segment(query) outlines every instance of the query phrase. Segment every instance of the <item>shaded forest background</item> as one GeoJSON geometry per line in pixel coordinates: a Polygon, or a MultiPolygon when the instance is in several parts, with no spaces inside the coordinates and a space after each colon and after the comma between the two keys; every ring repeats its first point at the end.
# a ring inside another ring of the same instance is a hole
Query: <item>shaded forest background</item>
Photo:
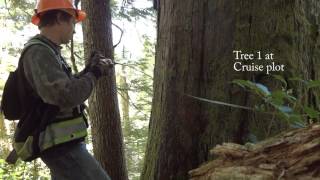
{"type": "MultiPolygon", "coordinates": [[[[144,154],[147,137],[148,125],[151,107],[153,71],[154,63],[154,53],[156,25],[155,13],[152,1],[147,0],[138,2],[117,0],[110,2],[112,13],[112,26],[114,38],[113,43],[115,45],[114,54],[115,62],[120,63],[116,67],[117,91],[123,133],[124,137],[125,153],[129,179],[138,179],[142,168],[144,154]]],[[[1,50],[0,59],[0,94],[2,94],[3,87],[9,72],[16,68],[19,56],[24,44],[27,40],[38,32],[37,27],[31,24],[30,20],[35,5],[35,1],[27,0],[0,0],[0,7],[1,50]]],[[[16,123],[7,121],[1,116],[0,121],[0,179],[47,179],[50,177],[48,169],[44,165],[39,159],[31,163],[25,163],[20,161],[14,166],[7,165],[4,160],[11,148],[11,139],[16,123]]],[[[84,57],[82,31],[81,23],[76,26],[76,33],[74,37],[74,46],[72,50],[75,56],[71,56],[71,44],[63,46],[62,53],[72,67],[74,72],[80,71],[84,66],[84,57]]],[[[87,147],[93,153],[91,129],[89,129],[89,136],[87,139],[87,147]]]]}

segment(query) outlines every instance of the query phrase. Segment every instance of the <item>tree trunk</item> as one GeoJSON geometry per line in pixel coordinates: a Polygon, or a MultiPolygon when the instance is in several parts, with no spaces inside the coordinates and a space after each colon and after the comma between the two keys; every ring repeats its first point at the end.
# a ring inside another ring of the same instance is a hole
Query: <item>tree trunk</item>
{"type": "Polygon", "coordinates": [[[122,115],[124,126],[124,133],[125,137],[127,137],[131,136],[131,132],[132,128],[131,121],[129,117],[129,96],[129,85],[128,85],[126,76],[127,74],[125,68],[125,66],[123,66],[119,77],[120,78],[119,83],[121,90],[120,89],[121,101],[122,115]]]}
{"type": "MultiPolygon", "coordinates": [[[[242,144],[256,138],[260,140],[275,134],[289,126],[286,122],[276,121],[273,117],[238,109],[222,106],[218,106],[198,101],[185,95],[192,95],[245,106],[253,107],[258,101],[255,97],[230,83],[233,79],[247,79],[267,85],[271,89],[278,88],[279,84],[264,72],[238,72],[233,69],[235,61],[233,50],[241,50],[245,53],[253,53],[260,51],[265,54],[274,53],[276,64],[285,64],[285,72],[271,72],[275,74],[280,74],[287,78],[297,74],[306,79],[319,79],[319,75],[313,70],[320,65],[315,60],[319,55],[319,51],[316,47],[319,33],[315,29],[318,25],[319,2],[314,0],[309,1],[295,0],[290,1],[284,0],[187,0],[183,1],[173,0],[160,0],[158,8],[158,31],[154,80],[154,94],[144,168],[141,176],[141,180],[164,179],[187,179],[187,172],[207,160],[214,157],[208,155],[209,149],[223,142],[234,142],[242,144]]],[[[288,82],[290,87],[296,90],[294,95],[299,96],[306,93],[301,84],[288,82]]],[[[305,98],[305,102],[314,102],[309,98],[305,98]]],[[[255,60],[247,63],[260,63],[255,60]]],[[[261,64],[267,62],[262,60],[261,64]]]]}
{"type": "MultiPolygon", "coordinates": [[[[123,180],[128,180],[124,155],[123,142],[117,96],[116,88],[115,71],[113,67],[110,71],[108,76],[100,79],[94,91],[89,100],[89,111],[92,129],[93,146],[94,156],[102,165],[112,179],[123,180]]],[[[83,23],[84,43],[85,57],[89,56],[93,50],[97,50],[103,53],[108,58],[113,59],[112,28],[111,30],[111,18],[110,1],[97,1],[89,0],[87,1],[82,1],[82,8],[87,14],[87,18],[83,23]]]]}
{"type": "Polygon", "coordinates": [[[133,144],[132,139],[132,129],[133,129],[131,120],[129,117],[129,94],[128,89],[129,87],[127,81],[126,75],[125,66],[123,66],[120,74],[118,77],[120,78],[119,83],[121,89],[119,95],[120,93],[121,103],[122,114],[123,132],[124,136],[126,160],[127,164],[128,173],[130,176],[130,172],[134,165],[133,152],[133,148],[131,144],[133,144]]]}

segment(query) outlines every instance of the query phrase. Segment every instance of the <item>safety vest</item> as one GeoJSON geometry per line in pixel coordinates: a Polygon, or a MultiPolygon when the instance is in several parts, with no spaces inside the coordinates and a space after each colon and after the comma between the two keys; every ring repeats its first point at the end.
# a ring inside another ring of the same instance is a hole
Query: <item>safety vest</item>
{"type": "MultiPolygon", "coordinates": [[[[15,140],[14,144],[14,148],[16,152],[18,157],[25,161],[31,161],[36,158],[44,151],[50,148],[70,141],[82,139],[87,136],[87,127],[82,116],[77,118],[69,119],[64,121],[50,124],[46,126],[44,130],[39,133],[30,134],[30,135],[26,137],[25,141],[17,141],[15,140]]],[[[17,127],[15,135],[22,130],[17,127]]]]}
{"type": "MultiPolygon", "coordinates": [[[[14,163],[18,157],[25,161],[31,161],[39,157],[42,152],[54,146],[73,141],[83,141],[87,134],[88,123],[83,113],[83,107],[80,112],[75,110],[73,116],[61,119],[56,118],[56,116],[59,112],[59,108],[57,106],[46,104],[39,98],[34,97],[30,105],[28,112],[23,114],[16,128],[14,137],[13,150],[7,159],[13,155],[15,160],[9,162],[14,163]]],[[[25,46],[21,54],[19,61],[18,69],[13,73],[18,73],[18,78],[26,80],[24,73],[18,72],[19,70],[23,72],[22,58],[27,49],[33,45],[41,45],[46,47],[56,55],[60,56],[50,45],[38,39],[31,39],[25,46]]],[[[62,57],[57,57],[58,61],[62,57]]],[[[22,82],[21,80],[16,83],[22,82]]]]}

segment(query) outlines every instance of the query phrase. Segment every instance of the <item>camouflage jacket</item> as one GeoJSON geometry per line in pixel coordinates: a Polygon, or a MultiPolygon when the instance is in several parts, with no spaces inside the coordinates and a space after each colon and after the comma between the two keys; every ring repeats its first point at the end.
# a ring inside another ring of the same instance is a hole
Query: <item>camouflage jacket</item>
{"type": "Polygon", "coordinates": [[[21,60],[23,61],[23,66],[26,78],[36,94],[38,96],[46,103],[59,106],[60,112],[58,115],[59,118],[70,117],[72,116],[73,109],[85,101],[90,96],[96,81],[95,76],[90,72],[77,76],[71,75],[71,69],[61,55],[61,46],[57,45],[42,35],[37,35],[30,40],[36,38],[44,42],[54,49],[57,54],[53,54],[53,51],[42,45],[34,45],[27,49],[21,60]]]}

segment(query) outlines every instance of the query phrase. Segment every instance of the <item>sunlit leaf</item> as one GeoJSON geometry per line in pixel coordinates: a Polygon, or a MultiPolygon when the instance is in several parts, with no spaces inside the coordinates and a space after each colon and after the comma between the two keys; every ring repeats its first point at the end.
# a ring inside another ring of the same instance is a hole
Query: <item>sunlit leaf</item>
{"type": "Polygon", "coordinates": [[[268,87],[265,86],[265,85],[258,83],[256,83],[256,87],[261,90],[262,93],[266,95],[270,95],[271,93],[268,88],[268,87]]]}
{"type": "Polygon", "coordinates": [[[278,108],[281,112],[286,113],[292,113],[293,111],[294,110],[290,107],[286,106],[279,106],[278,108]]]}

